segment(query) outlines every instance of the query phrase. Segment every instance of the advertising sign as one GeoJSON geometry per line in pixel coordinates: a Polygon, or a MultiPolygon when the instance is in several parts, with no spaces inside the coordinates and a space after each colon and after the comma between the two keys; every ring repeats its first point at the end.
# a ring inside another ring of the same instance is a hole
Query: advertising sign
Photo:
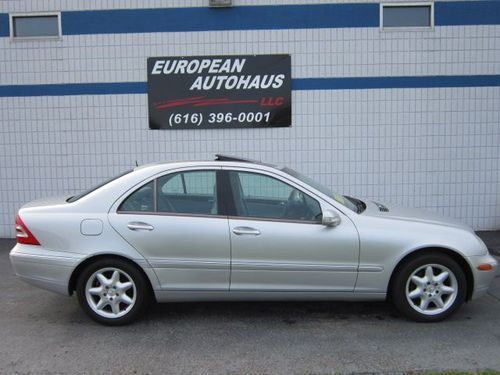
{"type": "Polygon", "coordinates": [[[148,91],[149,125],[150,129],[191,129],[291,127],[291,55],[250,55],[248,56],[203,56],[181,57],[156,57],[148,58],[148,91]]]}

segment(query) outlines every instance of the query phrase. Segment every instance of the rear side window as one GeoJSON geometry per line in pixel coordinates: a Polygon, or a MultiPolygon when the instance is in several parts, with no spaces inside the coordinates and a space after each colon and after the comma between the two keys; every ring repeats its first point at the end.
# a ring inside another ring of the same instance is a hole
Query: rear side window
{"type": "Polygon", "coordinates": [[[218,211],[216,195],[216,171],[205,170],[203,171],[193,171],[181,172],[164,176],[157,179],[157,206],[158,212],[191,214],[212,215],[217,215],[218,211]]]}
{"type": "Polygon", "coordinates": [[[154,212],[154,181],[151,182],[143,186],[134,192],[129,196],[126,199],[121,205],[118,210],[121,211],[144,212],[154,212]]]}

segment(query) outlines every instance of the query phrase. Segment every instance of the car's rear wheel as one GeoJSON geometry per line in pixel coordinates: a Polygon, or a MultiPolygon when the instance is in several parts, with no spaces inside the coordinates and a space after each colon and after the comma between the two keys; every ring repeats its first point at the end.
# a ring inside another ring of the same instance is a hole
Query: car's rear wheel
{"type": "Polygon", "coordinates": [[[84,311],[97,322],[110,325],[122,325],[130,323],[137,319],[149,301],[149,290],[147,282],[142,274],[136,267],[125,261],[118,259],[101,259],[89,265],[83,270],[78,279],[76,289],[79,302],[84,311]]]}
{"type": "Polygon", "coordinates": [[[461,267],[450,257],[444,254],[428,254],[419,255],[404,263],[396,275],[392,287],[392,295],[394,304],[405,316],[413,320],[423,322],[433,322],[443,320],[455,312],[464,302],[467,288],[465,275],[461,267]]]}

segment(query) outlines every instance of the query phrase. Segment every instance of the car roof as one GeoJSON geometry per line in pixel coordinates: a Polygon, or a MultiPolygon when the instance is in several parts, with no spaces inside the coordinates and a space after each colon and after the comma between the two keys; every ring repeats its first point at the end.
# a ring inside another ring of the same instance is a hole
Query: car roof
{"type": "Polygon", "coordinates": [[[269,167],[277,169],[278,167],[275,165],[259,161],[230,155],[222,154],[215,154],[215,158],[214,161],[202,161],[198,160],[186,161],[176,161],[158,162],[150,163],[138,166],[133,171],[138,171],[144,169],[148,169],[154,167],[167,166],[171,168],[194,166],[198,165],[201,166],[211,166],[215,165],[220,166],[224,165],[239,166],[249,165],[247,164],[257,165],[269,167]]]}

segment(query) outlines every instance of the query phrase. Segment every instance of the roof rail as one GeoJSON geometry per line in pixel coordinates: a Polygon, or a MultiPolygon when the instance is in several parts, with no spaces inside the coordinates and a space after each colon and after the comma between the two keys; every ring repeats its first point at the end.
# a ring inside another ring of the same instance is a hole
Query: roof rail
{"type": "Polygon", "coordinates": [[[254,160],[250,159],[246,159],[228,155],[220,154],[215,154],[215,160],[218,161],[227,161],[244,162],[258,164],[262,163],[259,161],[254,160]]]}

